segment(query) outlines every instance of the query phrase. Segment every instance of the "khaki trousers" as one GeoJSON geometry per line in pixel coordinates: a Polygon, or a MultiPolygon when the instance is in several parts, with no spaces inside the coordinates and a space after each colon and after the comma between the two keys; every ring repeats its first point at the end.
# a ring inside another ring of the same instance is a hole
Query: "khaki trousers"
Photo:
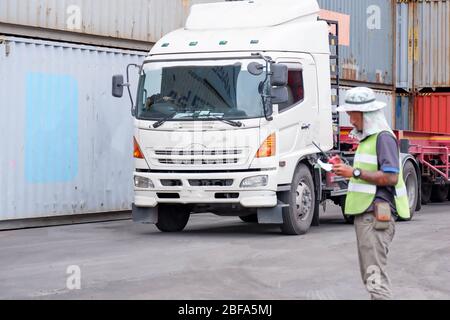
{"type": "Polygon", "coordinates": [[[371,213],[365,213],[355,217],[355,226],[360,269],[363,282],[371,296],[372,300],[388,300],[392,299],[391,283],[387,273],[387,258],[389,250],[389,246],[394,238],[395,232],[395,220],[393,216],[390,222],[387,230],[378,230],[374,229],[375,216],[371,213]]]}

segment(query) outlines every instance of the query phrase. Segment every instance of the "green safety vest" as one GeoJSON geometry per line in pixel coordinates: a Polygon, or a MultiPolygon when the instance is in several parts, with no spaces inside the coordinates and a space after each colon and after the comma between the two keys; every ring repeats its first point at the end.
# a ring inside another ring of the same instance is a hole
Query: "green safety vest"
{"type": "MultiPolygon", "coordinates": [[[[352,178],[349,183],[345,206],[345,215],[357,215],[366,212],[367,210],[374,201],[377,189],[377,186],[361,179],[352,178]]],[[[374,172],[378,171],[377,142],[379,134],[375,134],[368,137],[360,143],[355,155],[354,163],[354,167],[366,171],[374,172]]],[[[400,161],[400,172],[398,182],[395,188],[396,190],[395,202],[397,213],[402,219],[410,219],[410,213],[408,196],[403,176],[403,172],[401,160],[400,161]]]]}

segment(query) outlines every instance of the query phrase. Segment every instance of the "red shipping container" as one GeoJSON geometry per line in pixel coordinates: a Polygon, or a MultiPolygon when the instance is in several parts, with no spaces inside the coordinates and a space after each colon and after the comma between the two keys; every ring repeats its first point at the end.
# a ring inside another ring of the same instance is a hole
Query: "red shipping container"
{"type": "Polygon", "coordinates": [[[432,93],[428,94],[422,94],[415,97],[414,112],[414,129],[415,131],[450,134],[450,93],[432,93]]]}

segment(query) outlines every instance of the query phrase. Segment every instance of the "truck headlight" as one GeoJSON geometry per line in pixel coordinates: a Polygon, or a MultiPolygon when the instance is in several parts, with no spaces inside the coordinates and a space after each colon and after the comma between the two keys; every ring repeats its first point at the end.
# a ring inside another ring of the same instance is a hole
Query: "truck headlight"
{"type": "Polygon", "coordinates": [[[260,176],[256,176],[245,178],[242,182],[240,186],[242,188],[249,188],[262,187],[267,186],[268,182],[268,177],[267,175],[264,175],[260,176]]]}
{"type": "Polygon", "coordinates": [[[154,185],[152,181],[148,178],[143,177],[139,176],[134,176],[134,183],[135,187],[140,188],[146,189],[150,188],[154,188],[154,185]]]}

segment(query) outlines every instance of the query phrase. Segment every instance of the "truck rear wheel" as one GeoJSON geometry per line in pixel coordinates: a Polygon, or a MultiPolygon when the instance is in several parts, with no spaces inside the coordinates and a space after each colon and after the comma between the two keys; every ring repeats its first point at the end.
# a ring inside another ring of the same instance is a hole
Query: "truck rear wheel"
{"type": "Polygon", "coordinates": [[[449,191],[448,185],[434,185],[432,189],[431,198],[432,201],[435,202],[442,203],[440,202],[445,202],[447,199],[449,191]]]}
{"type": "Polygon", "coordinates": [[[172,205],[160,204],[158,210],[158,222],[156,225],[159,230],[163,232],[179,232],[183,230],[186,226],[189,220],[190,216],[190,208],[185,206],[179,205],[172,205]]]}
{"type": "Polygon", "coordinates": [[[300,164],[295,172],[290,192],[287,197],[287,204],[289,204],[289,208],[283,214],[283,223],[281,226],[282,233],[288,235],[301,235],[306,233],[309,229],[311,225],[314,213],[315,199],[314,182],[310,171],[305,164],[300,164]]]}
{"type": "MultiPolygon", "coordinates": [[[[410,219],[405,220],[410,220],[412,219],[417,207],[418,198],[418,180],[416,170],[413,164],[409,161],[407,161],[404,166],[403,171],[403,177],[408,196],[410,213],[410,219]]],[[[401,219],[404,220],[406,219],[401,219]]]]}
{"type": "Polygon", "coordinates": [[[423,205],[427,205],[431,200],[432,189],[432,185],[427,183],[423,183],[421,188],[421,192],[422,198],[421,196],[422,201],[421,201],[423,205]]]}

